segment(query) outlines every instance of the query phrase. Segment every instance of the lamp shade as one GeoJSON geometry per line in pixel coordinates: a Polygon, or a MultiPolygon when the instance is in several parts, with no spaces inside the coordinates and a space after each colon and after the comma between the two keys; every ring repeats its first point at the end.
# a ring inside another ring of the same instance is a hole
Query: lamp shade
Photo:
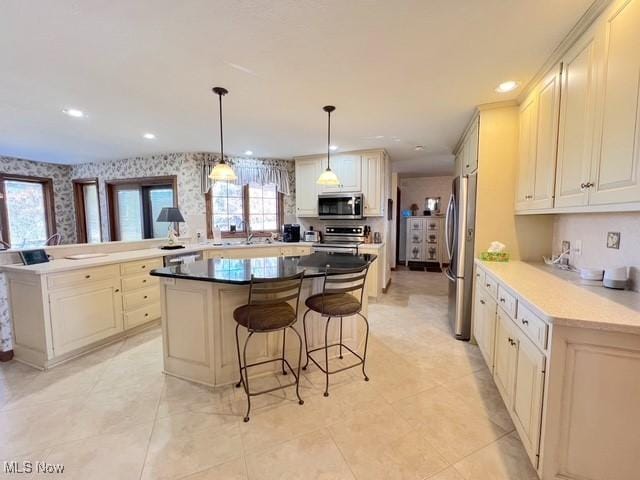
{"type": "Polygon", "coordinates": [[[183,222],[185,221],[183,216],[177,207],[163,207],[156,221],[159,222],[183,222]]]}

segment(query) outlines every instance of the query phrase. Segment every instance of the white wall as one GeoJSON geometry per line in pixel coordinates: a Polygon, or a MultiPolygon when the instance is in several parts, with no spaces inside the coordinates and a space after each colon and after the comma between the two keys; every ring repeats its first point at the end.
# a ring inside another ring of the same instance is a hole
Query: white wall
{"type": "Polygon", "coordinates": [[[426,197],[441,197],[441,208],[440,212],[444,213],[452,188],[453,176],[438,176],[436,177],[404,177],[399,179],[399,186],[401,190],[401,209],[406,210],[414,203],[418,205],[419,209],[418,214],[421,215],[424,209],[426,197]]]}
{"type": "Polygon", "coordinates": [[[578,267],[593,267],[602,268],[616,266],[625,266],[630,267],[631,288],[640,291],[640,213],[633,212],[631,213],[606,213],[557,215],[554,223],[553,244],[554,253],[559,253],[561,249],[561,242],[568,239],[574,247],[576,240],[582,240],[582,254],[578,256],[573,255],[570,262],[578,267]],[[620,249],[611,249],[606,247],[607,232],[621,232],[620,249]]]}

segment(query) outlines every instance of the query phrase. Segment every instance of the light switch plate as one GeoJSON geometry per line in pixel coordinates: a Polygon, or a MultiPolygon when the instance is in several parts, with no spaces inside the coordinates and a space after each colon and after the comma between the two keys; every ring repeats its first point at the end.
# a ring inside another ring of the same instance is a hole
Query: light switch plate
{"type": "Polygon", "coordinates": [[[606,243],[607,248],[615,249],[619,249],[620,247],[620,232],[608,232],[607,235],[607,245],[606,243]]]}

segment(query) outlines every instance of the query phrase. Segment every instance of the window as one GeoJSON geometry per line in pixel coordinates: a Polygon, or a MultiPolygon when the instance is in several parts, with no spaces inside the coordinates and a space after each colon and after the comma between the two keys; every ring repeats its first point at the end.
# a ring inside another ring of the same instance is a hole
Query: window
{"type": "Polygon", "coordinates": [[[101,216],[99,202],[98,179],[79,179],[73,181],[76,212],[76,219],[77,241],[80,243],[98,243],[102,241],[101,224],[101,216]]]}
{"type": "Polygon", "coordinates": [[[56,233],[54,209],[53,184],[52,179],[17,175],[1,174],[0,179],[0,228],[1,240],[12,248],[30,248],[44,246],[49,238],[56,233]]]}
{"type": "Polygon", "coordinates": [[[247,235],[247,226],[251,234],[264,235],[279,231],[282,215],[283,195],[278,192],[275,185],[262,185],[252,184],[242,186],[225,182],[215,182],[206,196],[208,212],[207,217],[208,236],[212,238],[213,228],[218,228],[223,232],[223,236],[247,235]]]}
{"type": "Polygon", "coordinates": [[[169,224],[155,221],[163,207],[177,206],[177,184],[175,175],[170,177],[152,177],[140,179],[134,179],[116,180],[107,182],[107,191],[110,215],[110,223],[111,239],[129,241],[152,238],[166,237],[169,224]]]}

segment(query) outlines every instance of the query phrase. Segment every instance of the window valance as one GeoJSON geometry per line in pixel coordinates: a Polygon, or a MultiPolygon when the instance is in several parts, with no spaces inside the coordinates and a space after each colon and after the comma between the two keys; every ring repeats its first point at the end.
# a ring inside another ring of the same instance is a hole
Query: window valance
{"type": "MultiPolygon", "coordinates": [[[[229,161],[237,177],[236,184],[243,185],[252,183],[261,185],[274,184],[279,192],[289,196],[290,193],[288,170],[284,167],[268,165],[240,165],[234,162],[229,161]]],[[[201,173],[201,188],[203,193],[208,192],[211,186],[211,182],[209,175],[216,163],[210,161],[206,161],[202,164],[201,173]]]]}

